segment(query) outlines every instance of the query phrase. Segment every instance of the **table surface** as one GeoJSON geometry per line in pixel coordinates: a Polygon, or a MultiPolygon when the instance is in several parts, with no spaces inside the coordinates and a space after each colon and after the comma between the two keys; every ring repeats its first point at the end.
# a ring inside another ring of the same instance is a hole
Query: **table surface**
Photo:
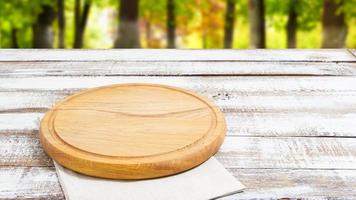
{"type": "Polygon", "coordinates": [[[0,50],[0,198],[42,198],[65,199],[52,162],[46,155],[40,145],[38,130],[39,122],[44,113],[57,101],[74,92],[87,88],[117,83],[127,83],[132,82],[164,84],[186,88],[206,96],[214,101],[225,113],[228,129],[227,137],[216,157],[229,171],[248,187],[243,193],[237,194],[228,199],[279,198],[315,198],[356,199],[356,50],[350,49],[324,50],[145,50],[141,49],[123,50],[6,50],[0,50]]]}

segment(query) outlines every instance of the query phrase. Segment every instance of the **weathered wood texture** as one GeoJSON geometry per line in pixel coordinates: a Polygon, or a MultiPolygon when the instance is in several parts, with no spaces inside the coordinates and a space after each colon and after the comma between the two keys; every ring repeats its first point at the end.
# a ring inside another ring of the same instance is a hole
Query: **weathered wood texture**
{"type": "Polygon", "coordinates": [[[244,192],[229,199],[278,198],[316,198],[355,199],[356,177],[356,61],[355,50],[335,50],[229,50],[225,51],[163,50],[96,50],[92,51],[36,50],[0,50],[0,198],[43,198],[64,199],[63,194],[57,180],[51,160],[46,156],[39,143],[38,130],[39,122],[43,115],[55,102],[72,93],[82,89],[110,84],[134,82],[167,84],[192,90],[208,97],[221,107],[226,116],[228,136],[216,157],[249,188],[244,192]]]}
{"type": "Polygon", "coordinates": [[[230,169],[230,172],[242,182],[244,183],[247,188],[244,192],[223,199],[235,200],[238,199],[249,199],[253,198],[258,199],[280,199],[284,198],[297,199],[303,198],[304,199],[355,199],[356,193],[356,174],[355,170],[312,170],[290,169],[230,169]]]}
{"type": "Polygon", "coordinates": [[[42,148],[40,144],[38,132],[36,131],[21,131],[17,132],[11,131],[0,131],[0,151],[1,157],[0,162],[0,166],[53,166],[52,162],[47,156],[42,148]]]}
{"type": "Polygon", "coordinates": [[[356,62],[282,62],[274,61],[270,62],[266,61],[258,62],[240,61],[242,62],[228,61],[211,62],[209,61],[179,61],[181,62],[169,61],[164,62],[156,61],[145,62],[139,61],[84,61],[86,62],[66,61],[57,62],[49,61],[38,62],[34,61],[22,62],[17,61],[11,62],[6,62],[0,61],[0,77],[27,77],[50,76],[169,76],[197,76],[218,75],[222,76],[245,75],[251,76],[255,75],[259,76],[264,75],[296,75],[301,76],[316,75],[314,76],[330,75],[347,76],[356,74],[356,62]]]}
{"type": "MultiPolygon", "coordinates": [[[[352,170],[311,170],[289,169],[227,169],[244,184],[247,188],[244,192],[225,199],[249,199],[254,197],[258,197],[262,199],[291,198],[305,198],[324,199],[328,198],[337,199],[354,199],[356,192],[354,189],[356,186],[356,173],[352,170]]],[[[0,198],[26,199],[30,198],[41,199],[64,199],[63,195],[56,177],[54,168],[32,167],[0,167],[0,174],[7,178],[0,180],[0,198]]]]}
{"type": "Polygon", "coordinates": [[[356,165],[354,160],[356,156],[356,139],[344,138],[316,138],[294,137],[227,137],[224,143],[217,154],[217,158],[223,163],[225,167],[232,168],[253,168],[304,169],[355,169],[356,165]]]}
{"type": "Polygon", "coordinates": [[[355,62],[354,56],[346,49],[331,49],[309,50],[288,49],[286,50],[267,50],[263,49],[253,50],[199,50],[167,49],[163,50],[157,49],[134,49],[94,50],[71,50],[55,49],[51,50],[35,49],[2,49],[0,52],[0,61],[85,61],[83,62],[92,61],[200,61],[255,61],[259,62],[264,61],[290,61],[325,62],[355,62]]]}
{"type": "MultiPolygon", "coordinates": [[[[153,77],[48,77],[26,78],[2,78],[0,82],[0,113],[4,114],[15,113],[22,113],[45,112],[58,100],[80,89],[114,83],[139,82],[163,83],[187,88],[207,96],[216,102],[219,107],[225,112],[230,135],[258,136],[338,136],[351,137],[355,136],[356,123],[354,123],[356,102],[356,77],[284,77],[153,77]]],[[[10,126],[14,123],[15,129],[18,123],[13,121],[17,119],[8,119],[11,120],[0,127],[10,126]]],[[[23,123],[28,124],[34,123],[23,118],[23,123]]],[[[21,114],[16,116],[21,117],[25,114],[21,114]]]]}
{"type": "MultiPolygon", "coordinates": [[[[299,168],[308,169],[355,169],[356,146],[355,138],[318,138],[312,137],[308,138],[304,137],[237,137],[228,136],[217,155],[217,157],[227,168],[270,168],[293,169],[299,168]]],[[[20,133],[2,131],[0,139],[0,153],[3,155],[0,161],[0,166],[53,166],[52,162],[47,157],[39,143],[38,133],[34,131],[24,131],[20,133]]]]}
{"type": "MultiPolygon", "coordinates": [[[[325,114],[318,114],[320,113],[306,115],[305,113],[229,113],[225,112],[225,118],[227,123],[228,129],[227,135],[232,136],[251,136],[253,137],[260,136],[279,137],[277,136],[294,137],[331,137],[335,136],[342,137],[355,137],[355,132],[356,126],[355,121],[356,115],[351,113],[349,114],[339,114],[335,115],[325,114]]],[[[33,131],[38,129],[37,125],[44,113],[28,112],[22,108],[21,110],[17,110],[12,113],[4,113],[0,114],[0,132],[5,131],[15,133],[20,133],[24,130],[29,131],[33,131]]],[[[47,110],[46,107],[43,111],[47,110]]]]}
{"type": "Polygon", "coordinates": [[[63,194],[60,186],[58,180],[54,167],[0,167],[0,199],[65,199],[63,194]]]}

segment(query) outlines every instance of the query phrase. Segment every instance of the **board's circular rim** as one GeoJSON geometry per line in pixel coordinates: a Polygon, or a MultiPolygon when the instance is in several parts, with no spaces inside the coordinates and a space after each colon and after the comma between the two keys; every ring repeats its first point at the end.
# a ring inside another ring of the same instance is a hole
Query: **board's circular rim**
{"type": "Polygon", "coordinates": [[[177,87],[159,84],[135,83],[128,83],[124,84],[116,84],[103,86],[89,89],[76,93],[65,98],[56,103],[51,110],[46,113],[41,122],[40,129],[40,140],[47,154],[60,164],[75,171],[88,175],[113,179],[144,179],[165,176],[181,172],[197,166],[215,154],[222,143],[226,132],[226,125],[224,115],[216,105],[207,98],[188,90],[177,87]],[[128,159],[125,157],[121,158],[116,156],[112,156],[100,155],[84,151],[71,146],[56,137],[53,133],[53,127],[49,126],[48,123],[58,107],[65,102],[79,95],[97,90],[113,87],[119,87],[122,86],[145,86],[162,87],[175,90],[189,94],[207,104],[214,113],[216,118],[216,128],[202,140],[195,145],[190,146],[178,152],[172,152],[165,154],[153,156],[157,162],[151,163],[152,157],[135,157],[128,159]],[[194,160],[194,164],[189,164],[183,161],[191,161],[194,160]],[[141,173],[139,169],[143,169],[149,172],[141,173]],[[132,174],[132,170],[136,171],[136,174],[132,174]],[[164,166],[172,166],[165,169],[164,166]],[[170,156],[173,156],[173,160],[170,156]]]}

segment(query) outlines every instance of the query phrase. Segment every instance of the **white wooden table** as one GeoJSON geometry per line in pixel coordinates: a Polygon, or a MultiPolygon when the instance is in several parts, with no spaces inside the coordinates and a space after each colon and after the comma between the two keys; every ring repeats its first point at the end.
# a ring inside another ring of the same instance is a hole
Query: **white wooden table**
{"type": "Polygon", "coordinates": [[[228,126],[228,133],[224,143],[216,157],[235,176],[248,187],[244,192],[236,195],[231,199],[274,198],[317,198],[356,199],[356,50],[338,50],[136,50],[0,50],[0,198],[43,198],[64,199],[52,162],[45,154],[39,143],[38,130],[39,120],[51,105],[58,100],[81,89],[116,83],[138,82],[167,84],[186,88],[207,96],[216,102],[225,113],[228,126]]]}

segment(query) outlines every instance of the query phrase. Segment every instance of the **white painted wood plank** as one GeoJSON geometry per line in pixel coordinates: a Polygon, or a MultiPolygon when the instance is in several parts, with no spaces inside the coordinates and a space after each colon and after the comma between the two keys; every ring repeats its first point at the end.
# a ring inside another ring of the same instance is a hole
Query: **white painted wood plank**
{"type": "MultiPolygon", "coordinates": [[[[254,94],[237,94],[233,91],[223,91],[211,90],[207,91],[202,88],[191,88],[198,93],[206,96],[216,103],[219,108],[226,113],[286,113],[290,112],[297,113],[316,113],[339,114],[353,113],[356,112],[356,91],[341,93],[330,92],[333,94],[314,93],[312,92],[308,95],[303,95],[293,92],[281,95],[266,95],[262,93],[258,95],[254,94]]],[[[0,92],[0,113],[23,112],[44,112],[49,108],[57,101],[67,96],[71,92],[51,91],[39,91],[34,92],[30,91],[20,92],[0,92]]]]}
{"type": "MultiPolygon", "coordinates": [[[[308,113],[310,114],[302,113],[225,113],[225,117],[228,129],[227,135],[232,136],[245,136],[294,137],[317,137],[321,136],[334,137],[356,137],[356,113],[340,114],[308,113]]],[[[39,122],[43,115],[43,113],[4,113],[0,114],[0,133],[5,131],[10,132],[33,131],[38,129],[39,122]]]]}
{"type": "Polygon", "coordinates": [[[15,131],[8,132],[0,132],[0,166],[53,166],[52,160],[48,158],[41,146],[39,138],[39,135],[37,131],[25,131],[13,132],[15,131]]]}
{"type": "Polygon", "coordinates": [[[9,92],[0,92],[0,113],[13,112],[21,113],[22,112],[45,112],[49,108],[57,101],[69,95],[75,91],[75,90],[69,92],[57,91],[40,91],[42,92],[35,91],[31,91],[9,92]]]}
{"type": "MultiPolygon", "coordinates": [[[[326,166],[331,167],[340,165],[341,168],[353,166],[356,169],[356,147],[355,138],[273,138],[237,137],[228,137],[220,151],[218,158],[222,159],[223,163],[227,163],[231,167],[274,168],[272,167],[291,168],[296,168],[304,166],[306,168],[322,168],[326,166]],[[326,155],[325,160],[320,159],[321,155],[318,155],[320,149],[333,150],[329,152],[324,152],[326,155]],[[306,152],[316,151],[316,154],[308,158],[306,152]],[[344,159],[348,157],[355,160],[350,163],[349,159],[344,159]],[[341,151],[339,155],[332,151],[341,151]],[[309,160],[307,163],[303,163],[304,159],[309,160]],[[295,148],[295,152],[290,150],[290,148],[295,148]],[[289,157],[292,160],[282,160],[289,157]],[[288,154],[281,157],[281,153],[288,154]],[[344,158],[343,155],[349,155],[344,158]],[[269,156],[268,152],[272,153],[269,156]]],[[[2,165],[31,165],[33,166],[52,165],[40,146],[37,131],[25,130],[12,130],[14,129],[7,130],[0,126],[2,130],[0,136],[0,155],[4,155],[0,161],[2,165]]],[[[33,118],[38,122],[38,116],[34,115],[22,118],[27,119],[33,118]]],[[[234,130],[230,130],[228,134],[232,135],[236,134],[234,130]]],[[[33,123],[34,128],[36,128],[36,123],[33,123]]],[[[23,115],[28,115],[31,113],[26,113],[23,115]]],[[[9,115],[17,115],[15,114],[6,114],[9,115]]]]}
{"type": "Polygon", "coordinates": [[[356,138],[332,138],[288,137],[226,137],[222,146],[216,156],[218,160],[222,162],[225,167],[232,168],[273,168],[306,169],[356,169],[356,138]]]}
{"type": "Polygon", "coordinates": [[[53,167],[0,167],[0,199],[64,199],[64,196],[59,185],[55,170],[53,167]]]}
{"type": "Polygon", "coordinates": [[[303,76],[299,77],[279,76],[259,76],[239,76],[235,77],[231,76],[225,77],[218,76],[178,77],[135,76],[125,77],[105,77],[95,76],[93,77],[41,77],[7,78],[0,78],[0,91],[27,90],[59,90],[82,89],[121,83],[151,83],[172,85],[198,91],[199,90],[206,93],[210,91],[233,92],[237,95],[241,95],[246,94],[251,95],[264,93],[281,95],[292,92],[297,92],[306,94],[322,92],[325,93],[331,92],[340,93],[356,90],[356,77],[349,76],[343,77],[334,76],[322,77],[317,77],[303,76]]]}
{"type": "MultiPolygon", "coordinates": [[[[280,169],[238,169],[228,169],[233,175],[241,180],[248,188],[242,193],[237,194],[232,197],[227,199],[273,199],[289,197],[290,198],[313,198],[324,199],[328,198],[337,199],[351,199],[356,196],[356,171],[352,170],[302,170],[280,169]]],[[[56,177],[54,168],[36,167],[0,167],[0,198],[12,199],[33,198],[40,198],[63,199],[64,197],[61,191],[56,177]]]]}
{"type": "MultiPolygon", "coordinates": [[[[261,136],[343,136],[356,137],[356,113],[356,92],[354,96],[320,96],[322,95],[300,97],[296,96],[242,96],[238,98],[224,99],[216,99],[214,100],[224,113],[226,118],[230,135],[261,136]]],[[[46,112],[55,102],[66,95],[47,95],[36,97],[27,94],[11,96],[17,93],[11,93],[0,97],[0,130],[30,129],[34,129],[42,116],[40,113],[46,112]]]]}
{"type": "Polygon", "coordinates": [[[356,196],[356,170],[290,170],[262,169],[230,169],[231,174],[232,173],[244,183],[247,188],[243,193],[240,193],[228,198],[223,198],[224,200],[231,199],[278,199],[287,198],[296,199],[300,198],[307,199],[354,199],[356,196]]]}
{"type": "Polygon", "coordinates": [[[0,75],[3,77],[9,77],[58,76],[120,76],[118,75],[131,76],[135,75],[144,76],[150,75],[169,76],[181,76],[214,75],[346,75],[356,75],[356,63],[338,63],[330,62],[326,63],[316,62],[233,62],[229,61],[215,62],[191,62],[187,61],[175,62],[165,62],[153,61],[149,62],[127,61],[96,61],[80,62],[72,61],[50,62],[0,62],[0,75]]]}
{"type": "Polygon", "coordinates": [[[1,113],[0,116],[0,131],[16,130],[20,131],[27,130],[34,130],[38,129],[40,122],[40,121],[44,114],[42,113],[1,113]]]}
{"type": "Polygon", "coordinates": [[[298,137],[356,137],[356,113],[339,114],[317,113],[292,113],[288,112],[286,113],[226,113],[225,116],[228,128],[227,135],[234,136],[253,136],[298,137]]]}
{"type": "Polygon", "coordinates": [[[42,109],[48,108],[56,101],[71,93],[80,89],[117,83],[124,83],[133,82],[166,84],[181,87],[195,91],[210,98],[215,101],[220,108],[225,112],[246,113],[282,113],[295,112],[341,114],[351,113],[355,112],[356,106],[356,77],[296,77],[292,78],[284,77],[262,77],[260,78],[252,77],[162,77],[81,77],[40,77],[36,78],[4,78],[0,79],[0,88],[2,94],[0,97],[0,109],[4,112],[26,112],[26,110],[15,110],[18,109],[27,109],[27,111],[46,111],[42,109]]]}
{"type": "MultiPolygon", "coordinates": [[[[216,156],[226,167],[231,168],[286,168],[293,169],[297,168],[312,169],[356,169],[356,138],[336,138],[280,137],[234,137],[228,136],[216,156]]],[[[15,133],[13,131],[5,132],[0,133],[0,155],[2,155],[0,162],[0,166],[6,166],[10,165],[15,166],[52,166],[51,162],[45,154],[42,149],[39,142],[38,132],[35,131],[31,132],[27,131],[15,133]]]]}
{"type": "MultiPolygon", "coordinates": [[[[217,104],[226,114],[229,127],[229,134],[235,135],[274,136],[355,136],[355,124],[356,92],[356,78],[322,77],[298,77],[291,80],[286,77],[228,77],[197,77],[193,78],[175,77],[168,79],[164,77],[157,77],[153,79],[149,77],[141,77],[138,82],[149,82],[153,80],[159,83],[165,83],[191,89],[214,100],[217,104]]],[[[0,85],[10,80],[14,82],[16,89],[4,88],[0,95],[0,110],[3,114],[31,112],[44,112],[58,100],[77,90],[65,88],[74,85],[81,87],[97,85],[108,83],[122,83],[134,81],[136,77],[123,77],[119,79],[110,77],[90,77],[73,78],[67,77],[43,77],[41,78],[13,78],[0,81],[0,85]],[[36,90],[30,89],[22,90],[28,85],[33,85],[36,90]],[[67,83],[53,86],[53,83],[67,83]]],[[[14,115],[3,115],[0,120],[8,120],[0,122],[0,128],[7,129],[14,129],[21,124],[28,125],[34,123],[32,118],[22,118],[23,114],[18,116],[14,115]]]]}
{"type": "Polygon", "coordinates": [[[217,61],[224,60],[249,61],[318,61],[322,62],[335,61],[355,61],[356,59],[345,49],[338,49],[300,50],[296,49],[272,50],[263,49],[253,50],[207,50],[161,49],[122,49],[100,50],[69,50],[53,49],[49,50],[45,49],[0,49],[0,61],[96,61],[106,61],[111,60],[130,61],[134,60],[139,61],[170,61],[174,60],[179,61],[186,60],[190,61],[205,60],[217,61]]]}

